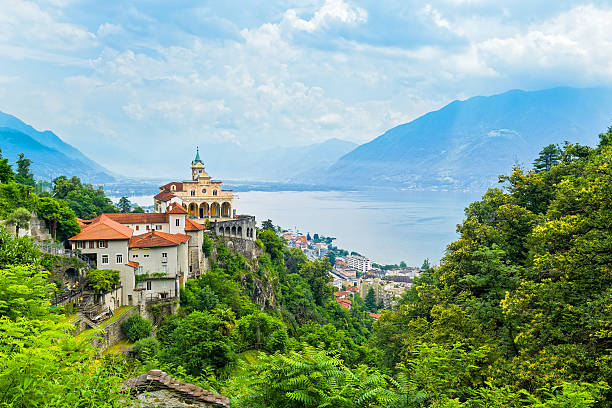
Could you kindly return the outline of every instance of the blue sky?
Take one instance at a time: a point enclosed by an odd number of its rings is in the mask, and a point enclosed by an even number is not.
[[[217,144],[238,144],[249,150],[314,143],[335,137],[361,143],[372,139],[386,130],[457,99],[502,92],[511,89],[538,89],[556,86],[584,86],[611,85],[612,69],[612,6],[610,2],[445,0],[435,1],[270,0],[240,1],[154,1],[44,0],[38,1],[0,0],[0,110],[17,116],[39,129],[50,129],[105,166],[135,176],[185,173],[185,169],[176,167],[184,157],[191,158],[194,145],[202,146],[203,156],[215,154]]]

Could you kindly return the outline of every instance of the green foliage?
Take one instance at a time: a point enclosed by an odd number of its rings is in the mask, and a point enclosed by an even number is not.
[[[158,333],[158,338],[163,346],[159,357],[161,362],[183,367],[189,375],[198,375],[210,366],[217,369],[222,368],[235,358],[235,346],[230,336],[236,325],[233,312],[217,308],[212,314],[196,311],[181,319],[177,320],[174,329]]]
[[[136,314],[131,316],[122,323],[121,328],[123,333],[130,341],[135,342],[139,340],[144,339],[150,336],[152,329],[152,324],[150,320],[144,318],[138,314]]]
[[[318,259],[313,261],[309,261],[302,266],[299,273],[303,277],[310,287],[316,304],[321,305],[330,298],[333,292],[333,288],[330,284],[332,280],[330,273],[332,269],[331,265],[327,259]]]
[[[203,254],[208,258],[212,255],[213,241],[207,234],[204,234],[203,238],[202,247]]]
[[[262,312],[257,312],[243,317],[237,321],[237,328],[238,342],[240,350],[257,349],[262,349],[268,352],[272,353],[276,351],[285,351],[287,347],[289,339],[286,325],[279,319]]]
[[[17,167],[17,173],[15,176],[15,181],[21,184],[29,186],[34,188],[35,184],[34,175],[30,171],[30,166],[32,162],[31,160],[25,157],[24,153],[20,153],[17,162],[16,161]]]
[[[15,176],[12,167],[9,163],[8,159],[2,157],[2,151],[0,148],[0,183],[4,184],[9,183],[9,182],[14,180]]]
[[[145,213],[144,209],[142,207],[138,206],[134,207],[131,211],[131,213]]]
[[[131,203],[127,197],[123,196],[124,197],[121,197],[117,205],[117,207],[121,213],[129,213],[131,209],[132,204]]]
[[[160,347],[160,343],[156,338],[152,337],[145,337],[135,342],[132,348],[137,358],[143,361],[149,360],[155,358],[157,355]]]
[[[6,220],[6,224],[10,225],[14,225],[16,229],[16,236],[19,236],[19,229],[25,229],[29,228],[30,221],[32,216],[30,212],[26,209],[22,207],[16,209],[8,216]]]
[[[109,291],[113,286],[118,284],[120,280],[120,272],[116,270],[106,269],[100,270],[96,269],[94,270],[89,270],[86,277],[87,285],[89,286],[98,293],[104,293]]]
[[[80,232],[80,228],[74,212],[63,200],[58,200],[51,197],[41,197],[38,201],[36,207],[36,211],[39,217],[40,217],[48,222],[51,234],[59,240],[63,241],[77,234]]]
[[[48,314],[48,303],[50,297],[53,292],[54,285],[46,282],[47,274],[38,267],[30,265],[11,265],[0,269],[0,317],[6,316],[12,320],[15,320],[19,317],[42,318]]]
[[[0,268],[4,268],[8,265],[13,265],[36,264],[38,261],[40,256],[40,252],[33,242],[31,238],[27,237],[16,238],[4,228],[0,226]]]
[[[377,307],[375,291],[373,287],[370,287],[368,291],[364,300],[365,304],[369,311],[373,313],[377,311]]]
[[[82,184],[78,177],[74,177],[67,179],[64,175],[53,180],[54,185],[53,192],[53,197],[64,200],[75,213],[77,217],[85,219],[93,218],[103,213],[112,213],[116,212],[116,208],[108,197],[104,196],[104,192],[101,187],[95,188],[90,184]]]
[[[562,152],[558,145],[550,144],[543,149],[539,154],[538,158],[536,158],[533,164],[535,171],[549,171],[553,165],[559,163],[561,159]]]

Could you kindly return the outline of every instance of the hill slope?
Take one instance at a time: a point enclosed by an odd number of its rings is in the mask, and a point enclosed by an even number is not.
[[[529,165],[544,145],[566,141],[595,144],[598,134],[612,124],[612,90],[608,88],[575,89],[571,88],[556,88],[540,91],[528,92],[517,90],[487,97],[474,97],[464,101],[455,101],[437,111],[431,112],[413,121],[391,129],[372,141],[360,146],[344,156],[329,168],[323,179],[325,184],[351,186],[389,186],[405,188],[446,189],[478,189],[495,184],[498,174],[509,172],[514,163]]]
[[[77,149],[63,141],[51,131],[38,131],[12,115],[0,112],[0,148],[2,148],[2,155],[14,163],[19,153],[23,153],[33,161],[32,168],[36,178],[51,179],[60,175],[70,176],[77,175],[85,181],[102,183],[114,180],[110,172],[84,155]]]

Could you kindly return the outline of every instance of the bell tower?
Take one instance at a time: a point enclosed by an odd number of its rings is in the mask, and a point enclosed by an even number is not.
[[[196,156],[194,160],[193,159],[191,167],[192,169],[192,180],[197,181],[199,177],[203,172],[204,174],[204,166],[200,158],[199,152],[199,148],[197,146],[196,151]]]

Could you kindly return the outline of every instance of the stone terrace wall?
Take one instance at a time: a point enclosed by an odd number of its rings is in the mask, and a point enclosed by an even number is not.
[[[104,333],[100,335],[102,337],[99,339],[94,339],[93,344],[100,349],[100,352],[102,352],[111,346],[117,343],[125,338],[121,330],[121,325],[125,320],[134,315],[139,313],[138,307],[135,307],[127,312],[116,321],[115,321],[104,328]]]
[[[160,370],[152,370],[138,377],[132,378],[126,381],[125,386],[130,389],[131,394],[135,396],[138,402],[131,406],[135,407],[180,408],[230,408],[230,403],[229,398],[210,392],[192,384],[182,382],[172,378]]]

